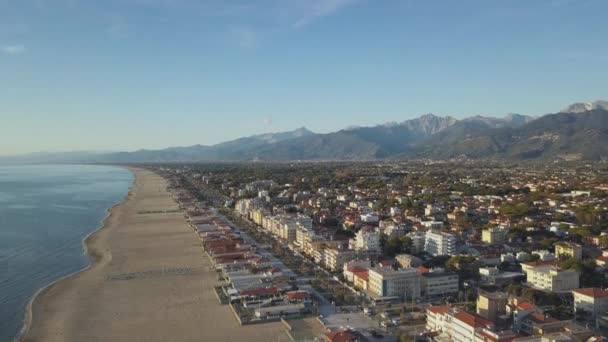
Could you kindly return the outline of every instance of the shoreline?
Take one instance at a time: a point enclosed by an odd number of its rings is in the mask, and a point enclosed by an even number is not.
[[[107,223],[115,212],[117,208],[125,204],[128,199],[134,195],[137,174],[135,169],[128,167],[116,166],[128,170],[133,176],[133,180],[126,195],[119,201],[110,207],[106,209],[104,218],[100,222],[98,226],[81,239],[81,244],[83,251],[83,255],[87,257],[88,261],[87,265],[83,268],[65,275],[38,289],[31,297],[28,301],[24,315],[22,327],[13,341],[16,342],[23,342],[27,334],[31,330],[33,319],[33,309],[37,299],[41,297],[46,292],[59,283],[72,277],[85,272],[89,270],[99,262],[100,257],[96,256],[91,253],[92,248],[91,241],[94,237],[108,226]]]
[[[213,289],[217,282],[217,273],[209,267],[211,262],[204,257],[198,237],[181,213],[166,210],[179,208],[167,186],[167,180],[149,170],[137,169],[133,190],[124,202],[112,209],[102,227],[85,240],[91,260],[90,267],[42,289],[32,301],[25,331],[20,337],[21,342],[115,341],[119,342],[144,341],[154,342],[177,341],[190,341],[247,340],[253,342],[289,340],[282,324],[277,322],[253,326],[239,326],[228,306],[220,304]],[[163,273],[167,269],[192,271]],[[146,211],[155,213],[142,215]]]

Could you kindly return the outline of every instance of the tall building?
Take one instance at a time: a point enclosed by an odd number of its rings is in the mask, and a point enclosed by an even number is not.
[[[446,296],[447,295],[458,293],[459,289],[459,274],[442,271],[434,271],[422,274],[421,282],[422,286],[422,292],[425,297],[429,298]]]
[[[432,230],[428,230],[425,235],[425,251],[430,254],[434,256],[447,255],[451,255],[455,254],[456,250],[456,237],[452,234],[445,232],[436,231]]]
[[[526,272],[527,282],[534,287],[542,290],[554,292],[563,291],[569,291],[579,287],[579,273],[576,271],[571,269],[565,270],[553,265],[543,265],[539,266],[528,268]]]
[[[559,242],[555,244],[555,254],[558,259],[563,256],[570,257],[578,259],[582,259],[582,247],[580,244],[565,242]]]
[[[407,235],[412,241],[412,252],[415,253],[420,253],[424,251],[425,243],[426,237],[425,239],[425,234],[422,232],[412,232],[407,234]]]
[[[572,290],[574,301],[574,306],[575,312],[585,311],[588,315],[586,318],[596,322],[600,316],[608,314],[608,291],[600,288],[583,288]]]
[[[380,247],[380,234],[378,230],[372,227],[364,227],[358,231],[353,239],[350,240],[350,248],[357,251],[361,251],[377,253],[381,252]]]
[[[356,258],[356,251],[349,250],[342,248],[334,247],[332,248],[326,248],[324,251],[324,263],[326,267],[333,271],[337,271],[343,269],[344,264]]]
[[[505,230],[498,227],[493,227],[486,229],[482,230],[482,241],[487,243],[490,244],[501,244],[505,242],[506,242],[506,232]]]
[[[380,297],[398,297],[409,300],[415,299],[420,297],[421,287],[421,277],[417,269],[401,269],[397,270],[387,267],[374,267],[369,270],[369,278],[368,289],[373,296]]]
[[[506,308],[509,298],[507,294],[500,292],[493,292],[479,291],[477,300],[476,311],[478,315],[494,322],[495,322],[498,317],[506,314]]]

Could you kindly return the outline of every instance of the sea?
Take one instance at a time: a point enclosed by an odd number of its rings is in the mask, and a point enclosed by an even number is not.
[[[65,276],[83,269],[89,264],[89,258],[84,254],[83,241],[85,237],[99,228],[109,208],[121,202],[128,193],[133,181],[133,174],[127,169],[111,166],[85,165],[26,165],[22,166],[0,166],[0,341],[14,341],[21,331],[24,321],[27,304],[38,290]]]

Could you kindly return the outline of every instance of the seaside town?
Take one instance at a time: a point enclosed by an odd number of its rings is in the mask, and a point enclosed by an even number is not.
[[[608,169],[605,164],[507,164],[487,162],[429,162],[391,163],[276,163],[167,165],[150,167],[169,181],[169,189],[195,232],[199,235],[204,257],[210,259],[217,274],[216,294],[218,302],[229,307],[238,323],[244,325],[281,321],[293,341],[491,341],[496,342],[603,341],[608,334]]]

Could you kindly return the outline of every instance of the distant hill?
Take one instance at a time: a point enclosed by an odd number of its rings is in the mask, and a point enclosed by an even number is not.
[[[473,133],[467,134],[457,133],[450,136],[435,137],[419,147],[399,156],[404,157],[443,159],[463,157],[468,158],[501,158],[521,160],[530,159],[545,159],[549,158],[598,160],[608,158],[608,110],[599,108],[582,112],[561,113],[546,115],[522,126],[478,130]]]
[[[122,163],[185,162],[240,161],[341,160],[361,160],[419,158],[440,159],[463,158],[496,158],[520,160],[531,159],[584,159],[595,160],[608,158],[608,101],[598,101],[587,103],[575,103],[559,113],[546,115],[536,118],[519,114],[509,114],[501,118],[481,116],[472,116],[464,119],[426,114],[414,119],[367,127],[353,127],[334,132],[322,134],[314,133],[303,127],[293,131],[255,135],[213,145],[197,145],[156,150],[142,150],[120,153],[57,155],[37,158],[48,161]],[[30,155],[26,160],[36,160],[36,155]]]
[[[598,109],[608,110],[608,101],[594,101],[596,102],[575,103],[562,110],[561,112],[570,113],[580,113],[593,110]]]
[[[304,128],[288,132],[252,136],[210,146],[197,145],[188,147],[178,147],[159,150],[144,150],[100,156],[100,161],[115,162],[184,162],[207,161],[246,161],[257,160],[276,161],[299,160],[368,160],[388,158],[414,149],[426,141],[431,141],[435,137],[448,137],[449,141],[457,140],[464,136],[475,134],[487,129],[501,127],[518,127],[531,120],[531,117],[515,114],[510,114],[503,118],[494,118],[477,116],[461,120],[448,116],[443,117],[432,114],[425,114],[415,119],[407,120],[400,123],[390,123],[368,127],[355,127],[325,134],[316,134]]]
[[[123,152],[97,156],[97,161],[102,162],[141,163],[164,162],[185,162],[208,161],[235,161],[249,159],[252,151],[259,150],[266,146],[280,143],[287,140],[296,139],[310,136],[316,134],[303,127],[293,131],[277,133],[270,133],[241,138],[234,140],[210,146],[202,145],[196,145],[185,147],[173,147],[160,150],[140,150],[132,152]]]

